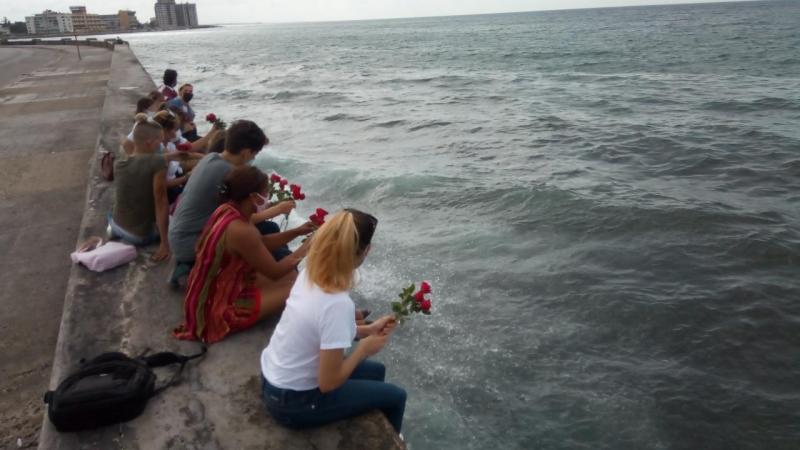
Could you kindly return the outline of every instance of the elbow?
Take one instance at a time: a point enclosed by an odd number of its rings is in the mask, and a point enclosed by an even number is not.
[[[324,393],[328,393],[334,390],[339,387],[339,385],[333,382],[325,380],[326,381],[320,380],[319,387],[320,392]]]
[[[332,391],[338,388],[343,382],[336,379],[336,377],[331,374],[327,376],[318,376],[318,382],[319,386],[318,389],[323,393],[327,393]]]

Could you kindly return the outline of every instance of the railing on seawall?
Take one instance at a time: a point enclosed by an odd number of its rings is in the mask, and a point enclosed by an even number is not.
[[[11,40],[3,37],[0,41],[0,45],[77,45],[97,47],[101,47],[113,50],[116,45],[128,45],[128,42],[116,38],[110,39],[98,40],[94,38],[89,38],[82,40],[77,40],[72,38],[50,39],[42,39],[36,38],[24,40]]]

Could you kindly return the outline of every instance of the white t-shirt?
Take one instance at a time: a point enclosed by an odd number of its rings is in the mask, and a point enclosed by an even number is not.
[[[181,170],[181,166],[179,161],[173,161],[168,162],[167,175],[167,180],[171,180],[176,178]],[[182,138],[180,138],[168,143],[165,147],[166,149],[165,154],[170,154],[179,152],[175,146],[189,141],[187,141],[181,137]]]
[[[328,294],[315,285],[310,284],[304,269],[297,277],[281,317],[268,345],[261,354],[261,372],[274,387],[299,391],[309,390],[318,388],[319,350],[344,349],[350,348],[356,335],[355,306],[347,292]]]

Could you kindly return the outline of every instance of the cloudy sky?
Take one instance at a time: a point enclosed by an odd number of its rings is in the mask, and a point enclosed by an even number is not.
[[[702,2],[707,0],[690,1],[670,0],[193,0],[197,5],[199,19],[202,24],[227,23],[343,20],[490,13],[575,8]],[[85,5],[90,13],[109,14],[121,9],[135,10],[140,21],[146,21],[154,15],[154,0],[0,0],[0,17],[6,16],[11,20],[24,20],[25,16],[47,9],[68,12],[69,5]]]

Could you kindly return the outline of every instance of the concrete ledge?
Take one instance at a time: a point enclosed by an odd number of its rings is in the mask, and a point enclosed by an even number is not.
[[[0,45],[73,45],[100,47],[106,48],[110,50],[114,50],[115,45],[129,45],[124,41],[118,41],[115,39],[107,39],[102,41],[94,40],[78,40],[67,38],[63,38],[58,40],[48,39],[42,39],[36,38],[28,40],[9,40],[4,38],[0,40]]]
[[[276,324],[272,321],[233,336],[211,347],[204,360],[189,365],[183,375],[183,383],[152,399],[143,415],[130,422],[81,433],[57,433],[45,416],[39,443],[39,449],[308,449],[400,449],[405,448],[382,414],[376,412],[313,430],[292,431],[276,425],[266,414],[260,398],[259,354]],[[95,274],[78,265],[72,267],[66,294],[60,331],[56,348],[50,387],[54,388],[77,364],[80,359],[108,351],[122,351],[136,355],[147,349],[154,351],[170,350],[187,353],[197,351],[197,344],[174,340],[170,331],[182,321],[182,295],[167,289],[168,266],[150,263],[149,258],[154,248],[143,250],[133,263],[105,273]],[[103,108],[101,128],[97,149],[118,149],[120,140],[130,130],[134,105],[139,96],[156,87],[128,46],[117,46],[113,51],[110,78]],[[94,157],[90,173],[84,215],[79,233],[79,243],[91,235],[104,235],[106,212],[111,209],[113,187],[99,176],[98,159]],[[162,381],[170,375],[166,371],[159,376]]]

